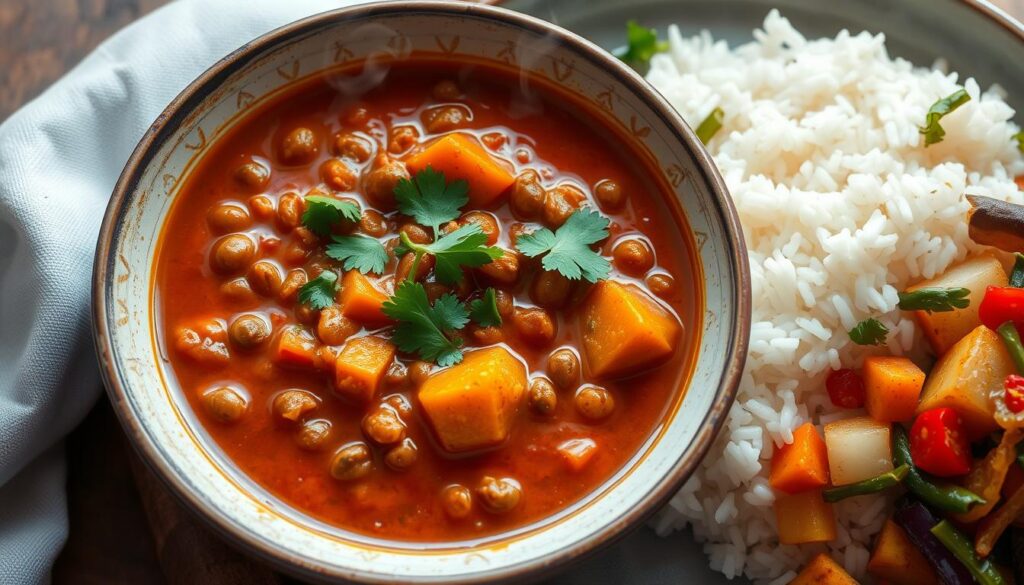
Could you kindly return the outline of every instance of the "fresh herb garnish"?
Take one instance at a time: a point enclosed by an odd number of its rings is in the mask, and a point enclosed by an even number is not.
[[[936,312],[945,312],[967,308],[970,302],[969,296],[971,292],[968,288],[953,288],[928,287],[909,292],[900,292],[898,307],[902,310],[908,311],[913,310],[922,310],[929,313]]]
[[[494,288],[488,287],[483,296],[470,302],[469,307],[469,314],[472,320],[481,327],[496,327],[501,326],[502,320],[497,306],[496,293]]]
[[[362,235],[336,236],[332,237],[333,243],[327,245],[326,250],[327,256],[342,263],[345,270],[357,270],[364,274],[372,272],[379,274],[383,272],[388,260],[387,249],[377,239]]]
[[[437,280],[445,284],[455,284],[461,282],[463,275],[462,267],[478,267],[489,263],[503,255],[502,249],[495,247],[486,246],[487,237],[477,223],[469,223],[449,233],[430,244],[416,244],[404,232],[400,235],[402,246],[396,249],[396,253],[403,254],[410,251],[415,253],[414,268],[424,254],[431,254],[435,260],[434,272]],[[415,268],[409,274],[415,274]]]
[[[337,276],[333,271],[325,270],[316,277],[308,282],[299,289],[298,298],[300,302],[307,305],[316,310],[323,309],[333,304],[337,288]]]
[[[664,41],[659,41],[656,29],[642,27],[631,19],[626,25],[627,43],[626,48],[615,51],[615,56],[635,69],[645,68],[654,54],[668,50],[669,44]]]
[[[721,108],[715,107],[709,114],[698,126],[695,131],[696,135],[700,139],[702,143],[706,145],[721,128],[724,116],[724,112]]]
[[[1024,153],[1024,130],[1013,135],[1012,139],[1016,141],[1019,152]]]
[[[441,367],[453,365],[462,361],[462,340],[450,334],[466,326],[469,320],[465,306],[451,293],[440,296],[431,307],[424,287],[415,281],[405,280],[396,287],[395,294],[383,303],[382,312],[397,322],[391,339],[402,352],[417,353],[423,360],[436,362]]]
[[[400,212],[413,218],[422,225],[431,227],[436,237],[440,225],[458,218],[460,208],[468,202],[468,183],[463,179],[446,184],[443,172],[434,171],[429,165],[410,179],[401,179],[394,188],[398,208]]]
[[[888,328],[878,320],[873,318],[869,318],[859,323],[852,329],[848,333],[851,340],[858,345],[883,345],[889,332]]]
[[[302,224],[319,236],[327,236],[330,232],[333,225],[343,219],[358,223],[361,216],[359,206],[351,202],[337,199],[331,197],[314,195],[305,197],[306,208],[301,218]]]
[[[593,283],[606,278],[610,271],[610,263],[603,257],[588,246],[607,238],[608,232],[609,220],[594,210],[579,209],[569,216],[566,222],[554,232],[546,228],[518,237],[516,248],[528,257],[536,257],[543,254],[542,267],[546,270],[556,270],[568,279],[575,280],[583,278]]]
[[[919,128],[919,132],[925,136],[925,147],[941,142],[945,135],[945,131],[939,123],[940,119],[946,115],[952,112],[971,99],[968,93],[963,88],[946,97],[938,100],[932,105],[927,113],[925,126]]]

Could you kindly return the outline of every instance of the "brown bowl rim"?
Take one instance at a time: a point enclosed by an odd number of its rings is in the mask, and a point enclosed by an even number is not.
[[[404,0],[354,5],[316,14],[279,27],[241,46],[204,71],[172,100],[141,138],[119,177],[106,210],[98,239],[93,274],[92,308],[94,338],[102,379],[109,398],[134,449],[184,506],[231,543],[288,574],[305,579],[387,582],[386,576],[346,571],[281,551],[253,535],[250,529],[225,518],[189,489],[187,477],[178,475],[149,437],[133,413],[107,331],[111,324],[107,304],[111,302],[115,257],[110,254],[115,237],[119,233],[130,197],[135,191],[143,170],[151,163],[159,146],[185,119],[193,109],[227,77],[272,46],[312,32],[343,19],[365,18],[394,13],[422,12],[493,19],[554,38],[558,43],[572,48],[585,57],[616,72],[620,82],[646,101],[688,149],[701,173],[700,179],[708,186],[723,219],[735,289],[732,331],[725,368],[715,397],[692,442],[680,453],[679,460],[637,507],[624,512],[620,518],[576,544],[497,572],[484,572],[444,580],[451,583],[487,583],[532,580],[561,571],[567,565],[612,544],[661,508],[693,473],[714,442],[735,399],[747,352],[751,317],[751,285],[746,249],[737,213],[715,164],[696,136],[664,98],[632,70],[589,41],[554,24],[507,9],[455,0]]]

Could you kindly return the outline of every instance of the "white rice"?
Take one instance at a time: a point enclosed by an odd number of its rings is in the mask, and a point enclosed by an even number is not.
[[[705,33],[684,39],[676,26],[669,29],[670,51],[654,56],[648,78],[695,127],[717,106],[725,111],[724,126],[709,144],[739,211],[749,251],[754,303],[750,350],[738,397],[722,433],[700,469],[652,523],[660,535],[689,526],[708,554],[711,566],[729,577],[744,575],[759,583],[786,584],[812,555],[826,549],[856,578],[863,580],[872,540],[887,515],[888,503],[883,496],[858,498],[837,504],[838,538],[826,546],[779,545],[767,477],[773,448],[792,439],[792,430],[807,420],[820,424],[859,413],[834,409],[824,389],[824,378],[833,367],[857,367],[869,353],[902,354],[921,344],[913,322],[896,310],[898,290],[940,273],[975,248],[967,236],[965,192],[1024,203],[1012,177],[1024,173],[1024,163],[1012,137],[1019,129],[998,87],[982,92],[975,80],[944,72],[941,64],[926,70],[887,55],[883,35],[839,33],[835,39],[807,40],[774,10],[749,44],[733,49]],[[972,100],[941,120],[945,141],[925,148],[918,130],[933,102],[964,86]],[[862,319],[878,316],[892,331],[885,349],[869,349],[851,344],[846,332]]]

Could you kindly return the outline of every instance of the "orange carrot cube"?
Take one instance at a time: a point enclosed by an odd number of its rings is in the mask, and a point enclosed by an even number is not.
[[[823,487],[828,485],[829,477],[827,446],[812,423],[805,423],[793,432],[794,439],[792,443],[783,446],[775,451],[772,459],[769,483],[773,488],[792,494]]]
[[[790,581],[789,585],[859,585],[857,581],[850,575],[826,553],[818,553],[794,580]]]
[[[388,295],[376,288],[368,278],[356,270],[349,270],[342,280],[342,289],[339,302],[343,315],[360,323],[372,326],[381,326],[386,325],[391,321],[382,311],[382,305],[388,299]]]
[[[880,422],[903,422],[913,420],[925,379],[925,373],[906,357],[872,356],[865,359],[862,370],[866,396],[866,409],[870,416]]]
[[[569,470],[573,472],[578,472],[585,468],[597,451],[597,444],[593,439],[587,438],[577,438],[567,440],[558,445],[557,450],[562,457]]]
[[[463,134],[449,134],[432,143],[419,153],[413,155],[406,160],[407,166],[412,173],[418,172],[429,166],[434,170],[444,173],[446,181],[465,180],[469,183],[469,206],[473,208],[482,208],[490,206],[504,194],[514,181],[513,175],[473,139]]]
[[[836,539],[836,524],[832,505],[823,500],[820,488],[795,494],[777,493],[774,507],[780,542],[784,544],[798,544],[830,541]]]
[[[315,367],[317,360],[317,343],[311,332],[299,326],[288,326],[283,329],[278,337],[274,360],[279,365],[292,367],[309,368]]]
[[[377,336],[363,336],[348,341],[335,360],[335,388],[339,394],[356,402],[365,403],[370,401],[376,393],[382,379],[392,362],[396,351],[394,345],[389,341]]]

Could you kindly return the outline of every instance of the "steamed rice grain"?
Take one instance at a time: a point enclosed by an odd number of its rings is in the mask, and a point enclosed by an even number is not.
[[[922,345],[914,323],[897,310],[898,291],[920,280],[933,277],[978,248],[967,237],[965,193],[1024,203],[1013,177],[1024,173],[1024,163],[1012,138],[1019,130],[998,87],[982,92],[977,82],[936,68],[919,68],[887,54],[883,35],[839,33],[834,39],[808,40],[773,10],[751,43],[732,49],[706,32],[684,39],[676,26],[669,29],[669,52],[654,56],[647,78],[694,127],[718,106],[725,112],[724,125],[708,145],[729,187],[744,227],[752,273],[753,315],[749,355],[738,396],[723,430],[701,468],[651,523],[661,535],[689,526],[704,546],[712,567],[730,577],[744,575],[762,584],[786,584],[811,556],[827,547],[779,545],[772,506],[774,497],[767,480],[772,449],[792,440],[792,429],[809,420],[819,425],[862,413],[836,410],[824,390],[824,378],[831,369],[858,366],[866,355],[880,352],[903,355]],[[838,536],[826,549],[855,577],[864,581],[871,541],[884,522],[889,503],[883,495],[850,499],[837,504]],[[940,121],[947,134],[942,142],[925,148],[918,129],[932,103],[964,87],[972,100]],[[884,349],[853,346],[846,332],[864,318],[877,317],[892,330]]]

